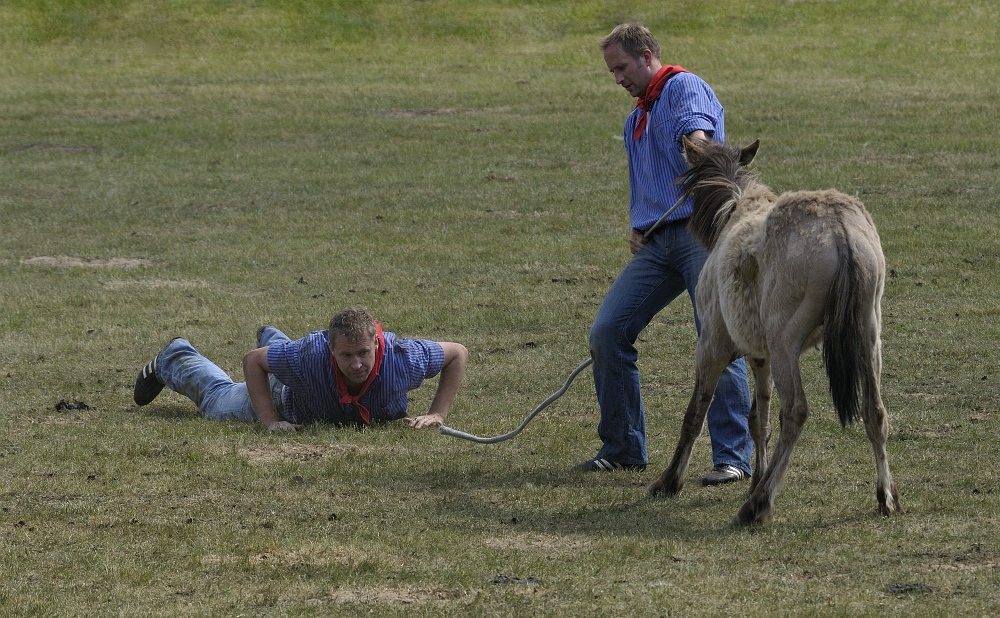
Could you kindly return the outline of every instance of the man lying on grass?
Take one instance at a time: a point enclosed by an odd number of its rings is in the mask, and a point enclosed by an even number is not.
[[[383,332],[380,323],[364,308],[354,306],[335,315],[326,330],[316,331],[294,342],[271,325],[258,328],[256,348],[243,356],[245,383],[235,383],[225,372],[195,350],[185,338],[175,338],[139,372],[134,389],[134,401],[139,407],[152,402],[165,386],[191,399],[206,418],[217,420],[259,421],[270,430],[295,431],[307,423],[324,422],[340,425],[367,425],[401,419],[413,428],[442,426],[452,406],[467,365],[468,351],[462,344],[400,338],[390,332]],[[428,414],[407,418],[408,393],[439,373],[441,377]]]

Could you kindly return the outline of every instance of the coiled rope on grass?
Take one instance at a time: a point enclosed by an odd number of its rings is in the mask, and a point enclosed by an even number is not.
[[[512,438],[522,431],[535,416],[564,394],[578,374],[592,363],[592,358],[588,358],[571,372],[562,387],[547,398],[532,411],[517,428],[507,433],[491,437],[482,437],[457,430],[444,425],[439,428],[439,433],[467,440],[478,443],[489,444],[500,442]]]

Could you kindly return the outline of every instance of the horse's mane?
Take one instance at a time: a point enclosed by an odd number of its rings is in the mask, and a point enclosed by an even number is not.
[[[690,231],[708,250],[712,250],[744,191],[756,177],[740,162],[741,150],[733,145],[714,142],[699,142],[688,154],[690,168],[677,179],[685,196],[693,198],[693,210],[688,226]]]

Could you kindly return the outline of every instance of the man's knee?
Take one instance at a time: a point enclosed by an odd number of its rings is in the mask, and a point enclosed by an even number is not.
[[[177,358],[191,355],[199,353],[188,340],[180,337],[175,337],[162,349],[158,355],[158,364],[162,365]]]
[[[601,352],[614,344],[616,339],[615,331],[617,330],[612,323],[598,318],[593,324],[590,330],[589,341],[589,346],[593,357],[601,353]]]

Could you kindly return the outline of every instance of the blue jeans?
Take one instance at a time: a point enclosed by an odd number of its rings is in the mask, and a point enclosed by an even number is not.
[[[191,399],[206,418],[213,420],[236,420],[255,423],[257,417],[252,405],[245,382],[235,383],[224,371],[201,354],[186,339],[178,338],[168,343],[158,355],[156,371],[158,377],[168,388]],[[283,407],[282,400],[283,385],[273,377],[269,375],[272,398],[280,413]],[[287,336],[272,327],[268,327],[262,332],[260,345],[265,346],[271,341],[289,340]]]
[[[645,421],[637,362],[638,352],[634,344],[640,333],[658,312],[686,290],[694,307],[696,329],[701,332],[694,292],[698,276],[707,258],[707,251],[688,232],[685,221],[668,224],[653,234],[645,246],[635,254],[614,282],[600,307],[590,332],[590,344],[596,393],[601,411],[598,433],[603,443],[597,457],[629,464],[647,464]],[[720,378],[713,401],[707,413],[707,423],[711,439],[714,465],[727,464],[751,474],[750,460],[753,445],[747,426],[751,400],[745,361],[741,358],[729,365]]]

